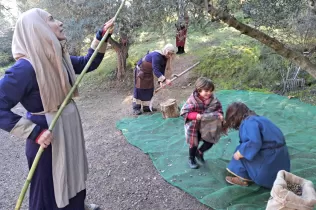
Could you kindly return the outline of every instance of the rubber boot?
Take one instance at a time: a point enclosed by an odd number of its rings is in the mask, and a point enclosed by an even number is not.
[[[205,162],[203,155],[203,153],[198,150],[197,149],[196,156],[197,160],[202,163],[204,164]]]
[[[141,113],[141,105],[139,104],[135,104],[137,103],[133,102],[133,114],[136,115],[140,115]]]
[[[193,157],[189,157],[188,162],[189,166],[191,169],[195,169],[199,168],[199,166],[196,162],[195,158]]]

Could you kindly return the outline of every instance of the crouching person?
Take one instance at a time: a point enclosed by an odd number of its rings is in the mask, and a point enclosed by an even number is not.
[[[284,136],[280,129],[275,124],[265,117],[257,115],[254,111],[250,110],[246,105],[240,102],[233,103],[227,108],[225,120],[225,128],[239,130],[240,143],[236,149],[232,159],[227,168],[227,169],[233,176],[226,176],[226,181],[231,184],[244,186],[248,186],[249,182],[253,182],[260,186],[268,188],[272,188],[273,182],[275,181],[277,174],[280,170],[290,171],[290,159]]]

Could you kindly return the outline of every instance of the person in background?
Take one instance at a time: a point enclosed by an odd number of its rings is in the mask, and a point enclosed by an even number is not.
[[[171,44],[166,44],[161,51],[157,50],[150,52],[137,62],[137,64],[134,70],[134,79],[133,102],[133,115],[141,115],[141,107],[143,107],[143,112],[148,112],[155,111],[157,110],[153,108],[151,111],[149,105],[154,93],[154,74],[158,78],[158,82],[161,87],[165,85],[171,85],[171,80],[164,76],[166,72],[171,70],[171,63],[174,57],[175,53],[175,47]]]
[[[176,46],[178,49],[178,50],[176,54],[181,54],[185,53],[184,46],[185,48],[186,37],[187,33],[187,29],[186,25],[182,24],[179,25],[181,26],[176,26],[177,31],[176,34]]]
[[[201,77],[197,79],[195,85],[195,89],[186,102],[182,107],[180,115],[184,117],[185,123],[185,132],[186,140],[189,145],[189,158],[188,163],[190,168],[195,169],[199,167],[195,159],[196,158],[202,163],[204,163],[204,153],[211,148],[213,144],[217,143],[221,136],[223,132],[222,127],[223,115],[222,106],[220,102],[212,92],[216,89],[213,83],[209,78]],[[204,143],[198,148],[200,142]]]
[[[113,19],[107,22],[97,34],[86,56],[70,56],[65,46],[66,37],[64,33],[63,23],[57,20],[50,14],[42,9],[34,8],[23,13],[17,21],[13,35],[12,48],[13,57],[17,61],[5,73],[4,77],[0,81],[0,128],[16,136],[26,139],[26,155],[29,168],[31,167],[39,147],[45,148],[34,174],[30,185],[29,210],[74,210],[97,209],[97,205],[85,205],[88,166],[83,131],[81,121],[76,103],[72,100],[68,103],[51,133],[48,128],[62,103],[75,82],[75,74],[81,73],[106,31],[113,26]],[[102,61],[107,43],[103,43],[88,71],[96,69]],[[10,110],[18,103],[22,104],[27,111],[26,118],[16,114]],[[78,90],[75,90],[73,97],[78,96]]]
[[[228,172],[232,175],[225,178],[228,183],[243,186],[248,186],[249,182],[253,182],[260,186],[268,188],[272,188],[274,180],[275,180],[278,172],[282,170],[290,171],[290,159],[284,136],[282,132],[275,124],[265,117],[257,115],[254,111],[250,110],[244,103],[239,102],[235,102],[227,107],[224,128],[239,130],[240,143],[236,149],[232,159],[227,168]]]

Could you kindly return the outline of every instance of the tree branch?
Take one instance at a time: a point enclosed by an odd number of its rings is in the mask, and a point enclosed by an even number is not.
[[[115,51],[119,51],[121,47],[120,43],[119,43],[116,41],[111,37],[108,39],[108,41],[114,49]]]
[[[1,11],[1,7],[6,10],[9,11],[11,9],[7,7],[6,7],[2,4],[0,4],[0,9]]]
[[[308,72],[312,76],[316,79],[316,65],[312,63],[309,59],[300,53],[294,50],[287,48],[284,44],[277,40],[258,30],[251,27],[240,22],[226,11],[222,9],[216,9],[213,5],[209,4],[209,9],[208,13],[212,16],[218,18],[229,26],[235,28],[243,34],[251,37],[257,40],[276,51],[278,54],[292,61]]]

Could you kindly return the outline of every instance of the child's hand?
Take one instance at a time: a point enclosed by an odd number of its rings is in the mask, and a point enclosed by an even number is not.
[[[244,157],[240,154],[240,152],[239,151],[236,151],[233,156],[235,160],[239,160],[240,159]]]
[[[237,152],[236,153],[235,152],[233,156],[235,160],[239,160],[240,158]]]
[[[220,113],[218,113],[218,119],[219,119],[223,122],[224,119],[222,114]]]
[[[202,117],[201,114],[197,114],[196,119],[197,120],[201,120]]]
[[[228,134],[228,128],[224,128],[223,130],[223,134],[227,136]]]

